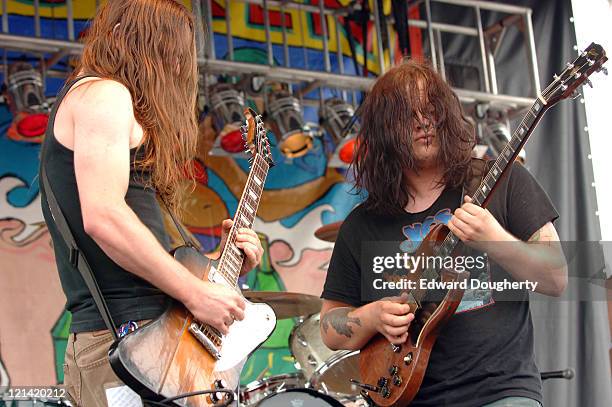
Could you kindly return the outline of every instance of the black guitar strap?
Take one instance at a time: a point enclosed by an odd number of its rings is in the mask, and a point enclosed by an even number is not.
[[[86,259],[83,254],[79,249],[73,235],[56,199],[48,180],[44,166],[45,165],[41,165],[41,180],[46,196],[48,205],[52,215],[54,222],[64,241],[69,251],[69,257],[71,264],[77,268],[82,276],[103,319],[107,327],[111,332],[116,341],[118,338],[117,330],[93,273]],[[43,159],[46,149],[43,142],[41,157],[41,163]]]

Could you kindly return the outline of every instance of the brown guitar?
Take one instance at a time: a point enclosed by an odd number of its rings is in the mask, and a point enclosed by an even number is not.
[[[407,341],[401,345],[392,345],[381,335],[377,335],[361,350],[360,359],[361,386],[366,390],[361,392],[379,406],[406,406],[411,402],[417,393],[424,377],[431,351],[438,335],[446,322],[454,315],[463,295],[463,289],[452,289],[441,292],[437,289],[435,293],[424,290],[414,290],[409,293],[410,311],[415,313],[415,319],[411,325]],[[573,95],[577,87],[583,84],[592,73],[603,69],[602,65],[607,59],[603,48],[593,42],[573,63],[569,63],[561,75],[555,76],[553,81],[536,100],[480,184],[472,199],[474,204],[486,207],[492,194],[501,178],[505,175],[544,113],[556,103]],[[439,256],[443,257],[455,255],[460,240],[444,225],[439,224],[434,226],[422,242],[416,252],[428,256]],[[422,279],[449,282],[466,280],[468,273],[457,273],[451,270],[421,269],[409,275],[409,279],[416,281]]]
[[[228,334],[224,336],[214,328],[195,320],[183,304],[175,303],[157,319],[120,339],[111,346],[109,356],[112,368],[120,379],[138,393],[143,399],[159,402],[165,405],[201,407],[228,402],[233,398],[232,392],[238,388],[240,374],[248,356],[269,337],[276,325],[276,316],[268,304],[256,304],[246,300],[245,319],[232,323]],[[269,167],[273,165],[268,141],[261,117],[257,115],[250,109],[245,109],[247,124],[242,127],[244,138],[252,154],[251,169],[228,236],[227,243],[218,261],[211,261],[198,252],[194,247],[183,246],[174,251],[174,257],[199,278],[232,287],[238,291],[237,283],[243,260],[243,253],[234,244],[235,229],[245,227],[250,228],[253,224]],[[206,395],[189,395],[206,390],[214,392]]]

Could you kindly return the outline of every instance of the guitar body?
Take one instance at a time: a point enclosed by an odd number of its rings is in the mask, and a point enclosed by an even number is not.
[[[238,388],[240,374],[248,356],[262,343],[266,340],[275,328],[276,320],[273,310],[266,304],[255,304],[245,300],[245,319],[232,323],[228,335],[223,338],[220,358],[216,359],[189,330],[194,318],[185,307],[175,302],[157,319],[120,339],[112,345],[109,354],[111,366],[120,379],[144,398],[156,401],[190,392],[216,389],[220,380],[224,380],[224,388],[234,390]],[[215,269],[215,262],[210,261],[193,248],[184,246],[177,249],[174,254],[175,258],[197,276],[207,281],[221,282]],[[177,406],[199,407],[210,406],[214,404],[210,396],[201,395],[181,399],[173,402]]]
[[[386,338],[379,334],[375,335],[360,352],[360,370],[362,382],[382,388],[382,379],[387,379],[384,385],[389,393],[369,391],[369,396],[377,406],[407,406],[416,395],[424,377],[431,351],[439,333],[444,325],[455,312],[461,301],[464,289],[452,289],[447,291],[440,302],[432,302],[426,303],[431,314],[426,318],[421,315],[424,309],[417,309],[417,303],[411,303],[411,312],[415,312],[415,319],[411,325],[407,341],[394,349]],[[418,253],[423,253],[427,256],[432,255],[433,243],[443,240],[449,231],[445,224],[434,225],[417,250]],[[443,271],[440,277],[441,281],[448,282],[458,282],[466,280],[469,276],[469,272],[459,273]],[[410,278],[416,281],[421,278],[422,274],[418,269]],[[396,372],[392,375],[392,371],[396,367]]]

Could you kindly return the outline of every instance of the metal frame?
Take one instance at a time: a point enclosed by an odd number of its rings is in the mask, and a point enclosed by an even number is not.
[[[337,9],[326,9],[321,1],[317,6],[290,0],[226,0],[226,5],[233,1],[261,5],[264,9],[264,18],[268,58],[267,65],[233,61],[233,35],[230,28],[225,32],[230,60],[218,60],[215,54],[211,0],[192,0],[193,11],[205,30],[204,37],[198,36],[198,61],[203,72],[214,74],[239,74],[265,76],[268,80],[302,84],[310,90],[325,87],[341,89],[344,93],[368,90],[374,79],[346,75],[343,64],[339,62],[338,73],[331,70],[327,23],[335,23],[337,55],[341,61],[339,16],[344,16],[353,11],[348,7]],[[432,64],[444,75],[444,55],[441,37],[442,32],[474,37],[478,40],[481,56],[483,87],[484,91],[474,91],[454,88],[462,102],[488,103],[512,110],[529,107],[540,90],[531,16],[532,12],[529,8],[476,0],[421,0],[425,5],[426,12],[425,19],[420,20],[408,19],[408,26],[427,30]],[[271,8],[284,10],[291,9],[306,13],[317,13],[321,19],[323,34],[322,46],[324,57],[324,70],[318,71],[292,68],[288,60],[287,34],[284,25],[282,30],[283,66],[273,66],[272,45],[269,12]],[[523,30],[533,92],[525,98],[498,94],[495,70],[495,56],[508,24],[520,24]],[[44,70],[51,70],[54,64],[65,55],[79,55],[83,46],[75,41],[73,10],[73,0],[66,1],[68,35],[69,41],[40,38],[40,22],[39,1],[34,2],[35,37],[30,37],[11,35],[7,13],[7,0],[0,0],[2,9],[2,32],[0,36],[0,48],[26,50],[38,56],[45,53],[53,54],[42,63]],[[431,3],[441,3],[473,9],[476,19],[476,27],[454,25],[432,21]],[[376,45],[379,50],[377,62],[380,73],[385,71],[381,30],[393,23],[393,18],[379,15],[377,4],[379,0],[374,0],[372,18],[376,32]],[[481,10],[494,11],[510,14],[502,20],[503,24],[490,27],[482,27]],[[393,51],[391,34],[387,43]],[[229,17],[225,24],[229,28]],[[51,75],[56,76],[57,72],[53,71]]]

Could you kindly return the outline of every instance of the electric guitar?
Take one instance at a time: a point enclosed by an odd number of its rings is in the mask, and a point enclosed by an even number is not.
[[[412,290],[409,294],[410,311],[415,313],[415,318],[409,329],[408,341],[400,345],[392,345],[379,333],[360,351],[360,370],[362,383],[355,383],[363,388],[362,394],[372,400],[377,406],[405,406],[415,397],[422,382],[434,343],[443,326],[455,312],[463,297],[463,290],[458,288],[434,293],[427,290]],[[588,77],[595,71],[606,70],[601,66],[607,59],[605,52],[600,45],[592,43],[573,63],[569,63],[561,75],[555,75],[552,82],[535,101],[490,169],[471,198],[474,204],[486,207],[500,180],[507,172],[545,112],[560,101],[574,95],[577,87],[588,81]],[[453,256],[460,241],[443,223],[433,226],[416,251],[427,256]],[[450,270],[426,269],[420,268],[407,277],[417,283],[421,278],[446,282],[461,282],[468,278],[469,272],[460,273]]]
[[[245,300],[245,318],[232,324],[227,335],[223,335],[213,327],[195,320],[192,314],[181,304],[176,302],[159,318],[121,338],[112,345],[109,354],[111,366],[120,379],[145,399],[175,406],[201,407],[232,401],[231,392],[239,387],[239,376],[248,356],[269,337],[276,325],[276,317],[271,307],[262,303],[255,304]],[[226,244],[218,261],[212,261],[200,254],[194,247],[182,246],[174,251],[174,257],[195,275],[204,280],[229,286],[240,292],[237,283],[244,258],[243,252],[233,243],[237,228],[250,228],[253,224],[269,168],[274,165],[271,156],[269,143],[261,116],[257,115],[250,109],[245,109],[246,125],[241,128],[247,151],[252,154],[251,167]],[[210,390],[210,394],[184,396],[188,393]]]

